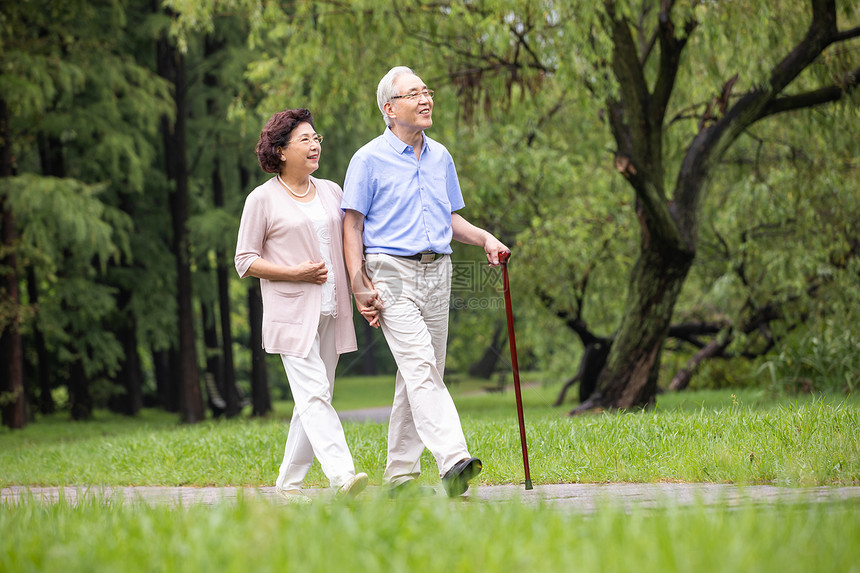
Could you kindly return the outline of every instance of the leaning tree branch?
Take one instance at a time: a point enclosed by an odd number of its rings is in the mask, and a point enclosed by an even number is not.
[[[714,165],[714,161],[718,160],[739,135],[763,116],[780,94],[793,80],[813,63],[827,47],[842,36],[838,33],[835,0],[811,0],[812,20],[806,34],[783,59],[774,66],[767,85],[755,88],[744,95],[720,118],[713,125],[703,125],[683,161],[677,186],[676,203],[687,218],[681,224],[682,228],[695,229],[695,218],[703,187],[697,183],[705,178]]]
[[[672,94],[681,60],[681,55],[687,43],[689,37],[696,25],[695,21],[689,20],[685,25],[686,34],[682,39],[675,38],[675,27],[670,14],[673,3],[669,2],[664,2],[658,17],[659,21],[657,35],[660,42],[660,65],[651,100],[651,117],[652,129],[660,133],[660,129],[665,119],[665,115],[669,100]]]
[[[618,118],[627,123],[626,129],[634,131],[636,135],[634,140],[638,139],[644,148],[646,133],[639,133],[648,127],[641,122],[646,117],[645,104],[649,97],[647,82],[643,67],[639,63],[638,52],[627,20],[622,16],[616,14],[614,2],[610,0],[604,2],[609,19],[610,33],[613,40],[612,69],[618,81],[620,96],[624,111],[623,118]],[[639,150],[630,149],[626,151],[630,154]]]
[[[669,389],[675,391],[683,390],[687,388],[691,380],[693,375],[701,363],[722,353],[728,345],[731,339],[729,338],[725,341],[715,338],[697,352],[687,361],[686,365],[675,374],[669,385]]]
[[[547,309],[564,322],[567,327],[577,334],[584,345],[592,344],[606,339],[592,332],[588,327],[586,322],[579,315],[575,315],[565,310],[558,307],[555,302],[555,298],[542,289],[538,289],[537,293],[543,305]]]
[[[758,308],[748,299],[747,304],[752,310],[751,315],[737,328],[727,322],[719,323],[693,323],[671,327],[668,335],[688,342],[697,334],[716,334],[715,338],[708,343],[696,345],[699,349],[674,376],[668,388],[672,390],[683,390],[688,386],[696,370],[704,361],[718,357],[730,359],[738,356],[748,359],[753,359],[768,353],[777,343],[769,327],[772,322],[785,319],[786,315],[785,308],[801,299],[801,295],[795,294],[781,301],[772,301]],[[736,338],[736,333],[751,334],[757,330],[766,341],[764,346],[753,351],[748,348],[742,350],[736,354],[725,352]],[[811,279],[805,291],[806,296],[814,297],[827,278]],[[791,331],[807,319],[807,313],[803,313],[795,322],[785,325]]]
[[[837,18],[835,0],[811,0],[812,16],[812,21],[805,36],[788,55],[773,68],[769,82],[771,96],[779,93],[787,86],[804,70],[813,63],[823,51],[827,47],[835,41],[839,34],[837,27]]]
[[[651,99],[643,67],[639,62],[639,55],[627,19],[617,14],[612,0],[604,0],[608,30],[613,40],[612,70],[618,82],[619,98],[608,103],[610,125],[618,147],[615,159],[616,168],[630,183],[636,194],[642,209],[641,225],[646,236],[674,250],[684,251],[685,247],[680,230],[670,212],[663,183],[662,146],[659,137],[662,125],[653,125],[649,109]]]
[[[860,37],[860,27],[855,27],[855,28],[838,32],[834,39],[834,43],[844,42],[844,41]]]
[[[702,343],[695,337],[698,335],[716,335],[730,325],[727,321],[710,323],[708,322],[692,323],[684,323],[670,326],[667,336],[692,344],[697,347],[701,347]]]
[[[781,113],[813,107],[838,101],[843,97],[853,91],[860,83],[860,66],[844,75],[842,84],[828,86],[815,90],[774,99],[760,114],[760,119]]]

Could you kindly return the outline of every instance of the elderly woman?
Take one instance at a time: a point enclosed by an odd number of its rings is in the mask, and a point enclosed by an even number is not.
[[[282,462],[276,484],[277,492],[290,503],[310,503],[310,499],[300,489],[316,455],[332,487],[341,495],[354,496],[367,486],[368,475],[356,472],[340,421],[331,403],[336,365],[340,354],[357,349],[352,317],[352,305],[342,249],[342,189],[335,183],[310,176],[319,166],[322,136],[316,133],[311,114],[307,109],[289,109],[273,115],[263,129],[256,150],[261,169],[275,176],[253,190],[246,199],[239,229],[235,265],[240,277],[254,276],[260,279],[264,310],[262,328],[263,347],[267,352],[280,354],[295,403]]]

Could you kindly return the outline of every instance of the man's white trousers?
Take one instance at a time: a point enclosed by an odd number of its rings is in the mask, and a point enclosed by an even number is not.
[[[425,447],[431,452],[442,476],[458,461],[470,457],[457,410],[443,379],[446,353],[452,266],[450,256],[445,256],[431,263],[423,264],[417,261],[381,254],[366,254],[366,267],[368,274],[384,305],[380,318],[381,328],[398,368],[395,383],[395,392],[389,425],[387,462],[383,480],[396,485],[420,475],[420,458]]]

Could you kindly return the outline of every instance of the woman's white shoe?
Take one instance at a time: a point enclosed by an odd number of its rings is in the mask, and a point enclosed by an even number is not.
[[[312,499],[305,494],[301,490],[295,489],[282,489],[276,487],[277,494],[289,504],[299,504],[306,505],[312,503]]]
[[[347,479],[337,490],[337,495],[340,496],[354,497],[366,488],[368,481],[368,477],[366,473],[361,472]]]

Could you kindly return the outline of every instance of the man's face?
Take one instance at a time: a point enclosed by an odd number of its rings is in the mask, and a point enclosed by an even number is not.
[[[433,102],[432,98],[425,96],[420,96],[415,98],[398,98],[390,101],[391,109],[395,116],[391,118],[392,125],[423,130],[432,126],[432,116]],[[395,79],[394,86],[399,95],[418,94],[427,90],[427,85],[417,76],[412,74],[400,75]]]

